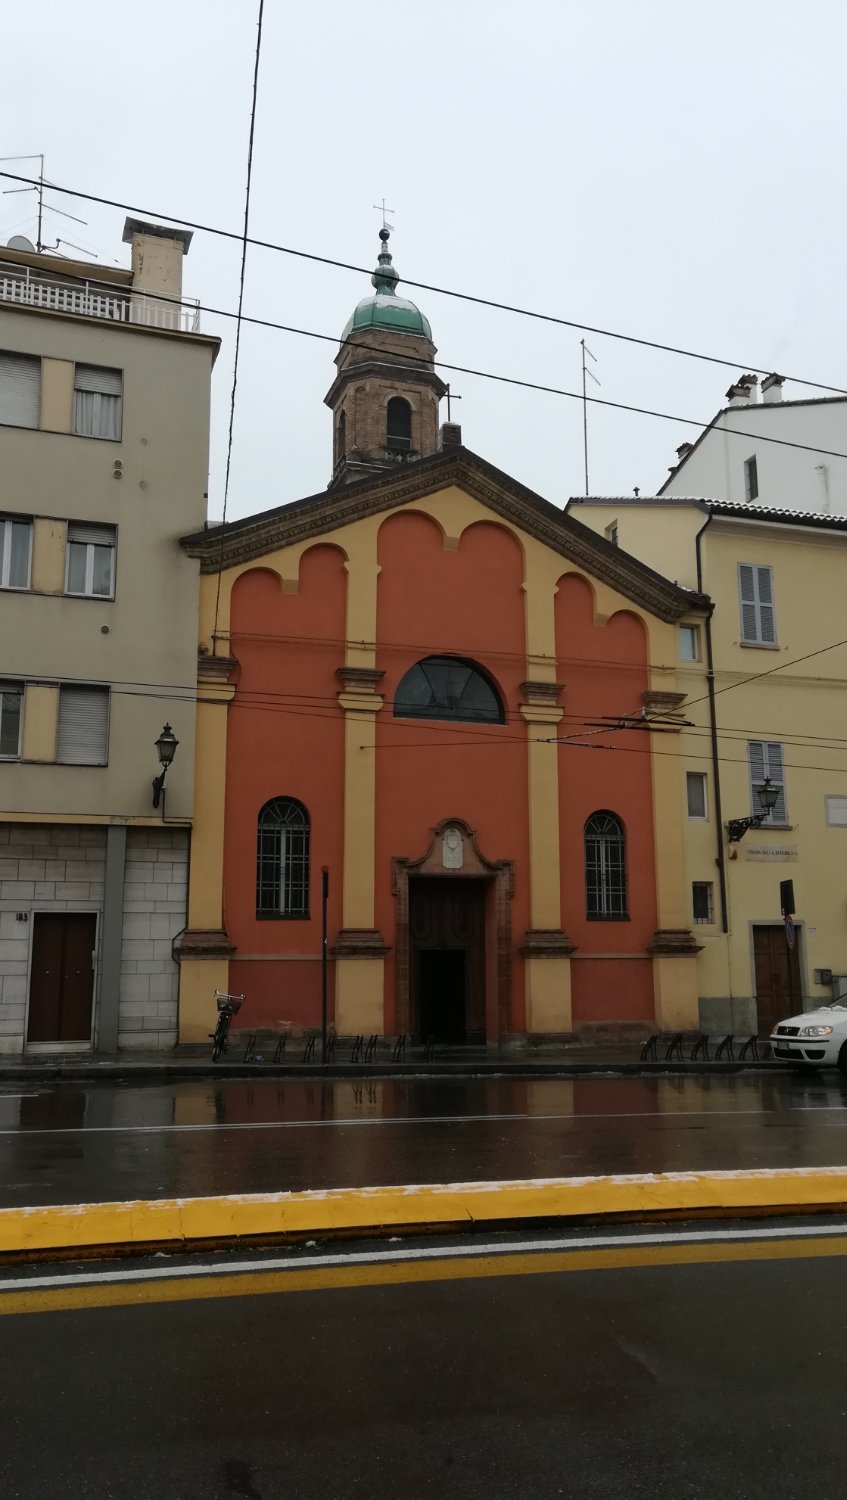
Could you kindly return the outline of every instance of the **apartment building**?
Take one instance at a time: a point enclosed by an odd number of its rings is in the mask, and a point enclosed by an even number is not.
[[[685,783],[677,811],[686,847],[689,916],[701,951],[697,959],[701,1026],[710,1033],[767,1034],[776,1019],[824,1003],[847,988],[847,739],[847,610],[844,581],[847,576],[847,515],[752,505],[743,501],[662,497],[571,499],[570,513],[684,587],[707,593],[715,605],[709,622],[683,616],[677,631],[675,668],[680,689]],[[787,879],[794,887],[794,947],[788,947],[779,887]],[[759,790],[767,785],[774,806],[766,813]]]
[[[676,451],[677,457],[656,495],[663,497],[709,496],[733,502],[820,514],[847,514],[847,396],[800,387],[800,394],[787,394],[784,378],[772,373],[760,381],[755,374],[740,375],[726,391],[725,403],[694,441],[683,441]]]
[[[200,333],[197,307],[182,298],[182,265],[191,233],[128,218],[122,238],[130,247],[130,268],[110,268],[37,253],[16,242],[0,250],[0,1052],[172,1046],[176,1038],[179,973],[172,942],[186,923],[187,867],[193,800],[198,570],[177,539],[205,519],[208,466],[210,377],[220,341]],[[162,771],[157,750],[167,724],[178,744],[156,807],[151,781]]]

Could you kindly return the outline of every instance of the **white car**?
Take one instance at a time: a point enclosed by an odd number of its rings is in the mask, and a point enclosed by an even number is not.
[[[776,1025],[770,1037],[774,1058],[819,1067],[838,1066],[842,1073],[847,1074],[847,997],[828,1005],[821,1006],[811,1011],[790,1017]]]

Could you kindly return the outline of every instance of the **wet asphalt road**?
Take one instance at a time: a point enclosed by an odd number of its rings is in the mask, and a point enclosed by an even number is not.
[[[749,1500],[839,1500],[844,1493],[844,1435],[847,1418],[847,1278],[844,1257],[775,1259],[757,1247],[754,1259],[725,1263],[486,1275],[294,1291],[262,1290],[211,1300],[182,1300],[1,1316],[0,1361],[3,1401],[0,1477],[6,1500],[111,1500],[232,1500],[555,1500],[711,1500],[726,1494]]]
[[[847,1085],[835,1074],[811,1078],[744,1074],[736,1076],[546,1080],[486,1079],[419,1079],[371,1083],[240,1080],[189,1082],[147,1087],[103,1085],[6,1086],[0,1093],[0,1207],[151,1197],[648,1171],[841,1165],[847,1161]]]

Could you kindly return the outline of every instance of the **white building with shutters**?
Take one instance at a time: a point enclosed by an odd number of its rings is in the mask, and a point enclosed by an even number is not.
[[[192,237],[189,233],[128,219],[124,232],[132,264],[126,269],[93,266],[14,245],[0,249],[0,1052],[166,1047],[175,1043],[179,973],[172,940],[186,924],[187,858],[193,803],[198,574],[177,539],[205,522],[208,467],[210,377],[219,341],[200,333],[197,308],[182,297],[182,263]],[[155,743],[167,721],[180,742],[158,808],[153,807],[152,780],[161,771]]]
[[[707,626],[683,620],[678,632],[678,661],[667,664],[687,690],[678,710],[686,722],[680,730],[686,753],[685,801],[678,809],[686,840],[692,923],[702,947],[698,960],[702,1027],[713,1034],[765,1034],[775,1019],[830,999],[847,971],[847,524],[847,514],[779,509],[726,500],[664,496],[571,499],[569,513],[684,587],[709,595],[714,611]],[[796,948],[787,950],[780,906],[780,881],[794,882]],[[730,824],[762,813],[758,789],[769,780],[776,797],[773,812],[739,838]]]
[[[733,502],[829,515],[847,515],[847,396],[802,390],[796,397],[786,398],[784,378],[772,373],[760,382],[755,375],[743,375],[726,391],[726,403],[694,441],[682,441],[669,474],[656,493],[663,497],[709,496]]]

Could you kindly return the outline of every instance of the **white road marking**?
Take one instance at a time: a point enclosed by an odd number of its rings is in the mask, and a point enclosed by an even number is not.
[[[794,1113],[843,1113],[847,1124],[847,1105],[824,1105],[792,1106],[784,1110],[751,1109],[703,1110],[663,1110],[655,1111],[564,1114],[505,1113],[470,1115],[399,1117],[360,1117],[320,1120],[270,1121],[118,1126],[92,1126],[20,1129],[10,1128],[0,1129],[0,1136],[27,1136],[110,1133],[186,1133],[212,1131],[223,1131],[337,1128],[341,1127],[455,1124],[518,1121],[549,1122],[559,1120],[580,1124],[588,1120],[675,1119],[691,1119],[746,1116],[770,1116],[775,1118]]]
[[[0,1279],[0,1292],[115,1283],[138,1282],[216,1275],[220,1276],[264,1272],[475,1257],[651,1246],[679,1243],[687,1244],[751,1242],[847,1236],[847,1224],[810,1226],[805,1225],[735,1230],[727,1229],[679,1231],[667,1230],[627,1235],[605,1235],[498,1242],[471,1243],[446,1247],[424,1247],[396,1250],[380,1250],[305,1256],[290,1256],[220,1263],[213,1261],[196,1264]]]

